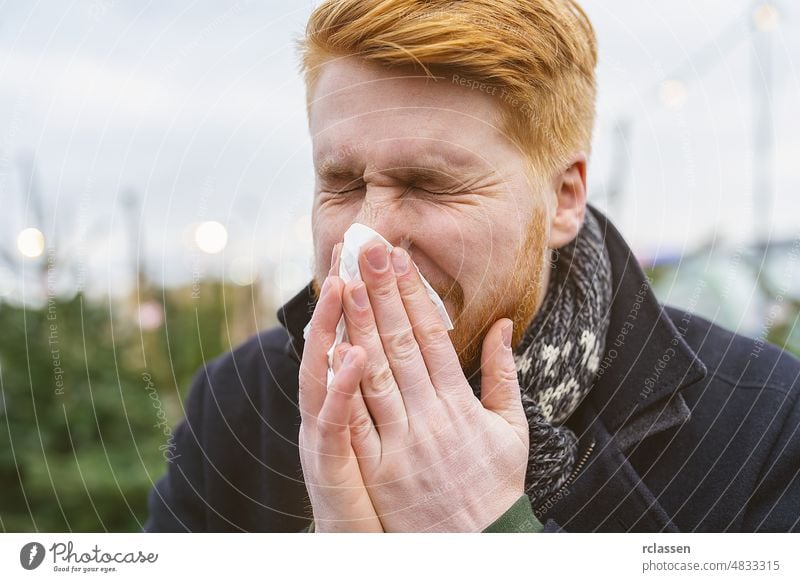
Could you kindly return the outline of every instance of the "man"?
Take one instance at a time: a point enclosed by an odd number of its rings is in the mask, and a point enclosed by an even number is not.
[[[322,3],[310,18],[303,51],[316,179],[313,208],[314,281],[278,311],[281,324],[206,366],[197,376],[187,403],[187,418],[175,431],[176,456],[150,496],[149,531],[699,531],[788,531],[797,529],[800,510],[799,362],[779,349],[735,335],[693,315],[660,306],[624,240],[601,213],[586,205],[586,169],[594,116],[596,48],[592,26],[571,0],[475,0],[456,3],[401,0],[341,0]],[[344,232],[355,221],[370,226],[396,247],[390,254],[381,243],[368,244],[358,261],[364,281],[346,283],[337,277],[337,257]],[[455,327],[448,333],[426,293],[414,265],[441,296]],[[334,378],[328,386],[328,353],[340,317],[345,316],[349,340],[334,353]],[[312,321],[307,341],[302,331]]]

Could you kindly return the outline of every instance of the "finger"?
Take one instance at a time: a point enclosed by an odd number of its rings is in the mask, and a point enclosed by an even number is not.
[[[311,327],[304,346],[299,375],[298,405],[304,422],[313,422],[317,418],[322,407],[327,389],[328,358],[327,353],[335,338],[336,327],[342,314],[341,297],[342,281],[337,277],[327,277],[324,283],[311,320]]]
[[[344,359],[345,354],[350,348],[352,345],[346,342],[343,342],[338,345],[334,351],[333,365],[333,369],[334,373],[338,373]]]
[[[336,460],[345,460],[351,456],[350,422],[353,398],[358,389],[358,385],[363,373],[366,358],[363,349],[356,347],[348,349],[340,369],[329,388],[317,422],[318,439],[318,449],[320,454],[329,458],[324,462],[336,464]]]
[[[397,286],[388,251],[382,243],[369,245],[359,258],[361,273],[367,288],[370,304],[389,365],[402,394],[404,403],[409,410],[409,418],[415,409],[425,408],[431,405],[436,394],[415,337]]]
[[[341,256],[341,249],[344,244],[340,242],[333,246],[331,265],[329,272],[329,275],[334,276],[338,275]]]
[[[353,396],[350,421],[351,435],[351,445],[360,465],[370,472],[380,463],[382,452],[381,438],[368,409],[360,389]]]
[[[464,377],[458,357],[443,321],[428,293],[419,273],[405,250],[399,247],[394,247],[391,257],[399,292],[434,388],[439,393],[450,388],[461,390],[467,389],[463,382],[454,383],[453,379]]]
[[[521,399],[521,394],[513,352],[511,348],[512,322],[508,319],[501,319],[492,326],[483,341],[481,357],[481,402],[485,408],[501,416],[514,428],[521,440],[528,446],[529,436],[529,429]]]
[[[361,384],[361,390],[364,401],[381,437],[386,438],[405,435],[408,429],[408,421],[406,407],[385,353],[372,313],[366,288],[363,282],[354,281],[346,284],[343,293],[345,320],[348,337],[353,344],[360,346],[365,350],[368,363]]]
[[[373,466],[381,457],[381,446],[380,437],[374,424],[359,388],[353,395],[351,406],[351,414],[349,422],[350,427],[352,448],[360,463],[367,463],[369,467]],[[352,345],[343,341],[334,352],[334,374],[338,373],[342,366],[342,362],[346,353]]]

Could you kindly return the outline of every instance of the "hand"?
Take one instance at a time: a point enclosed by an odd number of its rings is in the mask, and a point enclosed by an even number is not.
[[[503,513],[523,494],[529,446],[528,424],[522,406],[511,342],[512,322],[506,318],[494,323],[482,344],[482,399],[476,399],[465,377],[450,338],[407,253],[398,246],[390,257],[381,243],[369,246],[359,258],[363,282],[348,282],[342,295],[350,343],[364,349],[368,364],[360,379],[360,390],[369,412],[359,427],[360,440],[351,442],[370,497],[385,531],[482,531]],[[342,390],[351,394],[356,388],[342,386]]]
[[[368,435],[360,428],[369,415],[358,388],[365,365],[365,354],[362,348],[341,344],[335,352],[334,365],[335,377],[330,387],[326,387],[328,365],[327,352],[334,341],[336,326],[342,314],[342,280],[330,275],[326,280],[312,318],[311,330],[304,347],[299,376],[299,403],[301,415],[299,446],[303,474],[313,509],[316,532],[383,532],[383,527],[376,514],[362,479],[357,460],[352,445]],[[338,264],[333,260],[332,273],[338,272]]]

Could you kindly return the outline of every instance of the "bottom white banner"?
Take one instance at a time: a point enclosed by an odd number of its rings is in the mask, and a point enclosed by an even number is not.
[[[392,535],[336,534],[1,534],[0,539],[0,580],[175,580],[189,576],[235,580],[257,579],[262,581],[299,579],[352,580],[407,580],[414,575],[425,581],[440,577],[446,581],[462,575],[468,580],[541,580],[552,576],[562,580],[583,576],[617,581],[654,579],[663,580],[800,580],[797,556],[800,538],[793,534],[496,534],[398,534]]]

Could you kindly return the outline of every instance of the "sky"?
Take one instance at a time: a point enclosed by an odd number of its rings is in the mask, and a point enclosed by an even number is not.
[[[315,3],[303,0],[259,2],[150,2],[87,0],[64,2],[0,2],[0,295],[15,297],[30,291],[34,264],[16,252],[17,233],[32,225],[43,231],[54,260],[70,266],[56,284],[65,293],[78,287],[95,294],[123,294],[130,288],[134,263],[144,265],[150,277],[168,284],[182,284],[209,275],[239,276],[251,270],[269,282],[275,301],[286,301],[310,277],[312,169],[303,84],[300,78],[295,44]],[[768,41],[773,82],[766,93],[750,32],[754,2],[747,0],[583,0],[599,40],[597,123],[589,172],[589,201],[607,212],[640,257],[651,260],[683,254],[709,242],[736,245],[750,240],[759,219],[773,238],[790,238],[800,234],[800,79],[800,7],[784,0],[775,4],[780,18]],[[754,197],[756,107],[765,94],[773,120],[772,197],[766,205],[761,189]],[[191,244],[194,225],[211,219],[227,226],[226,250],[216,255],[203,254]],[[617,198],[608,196],[614,183],[620,184]]]

